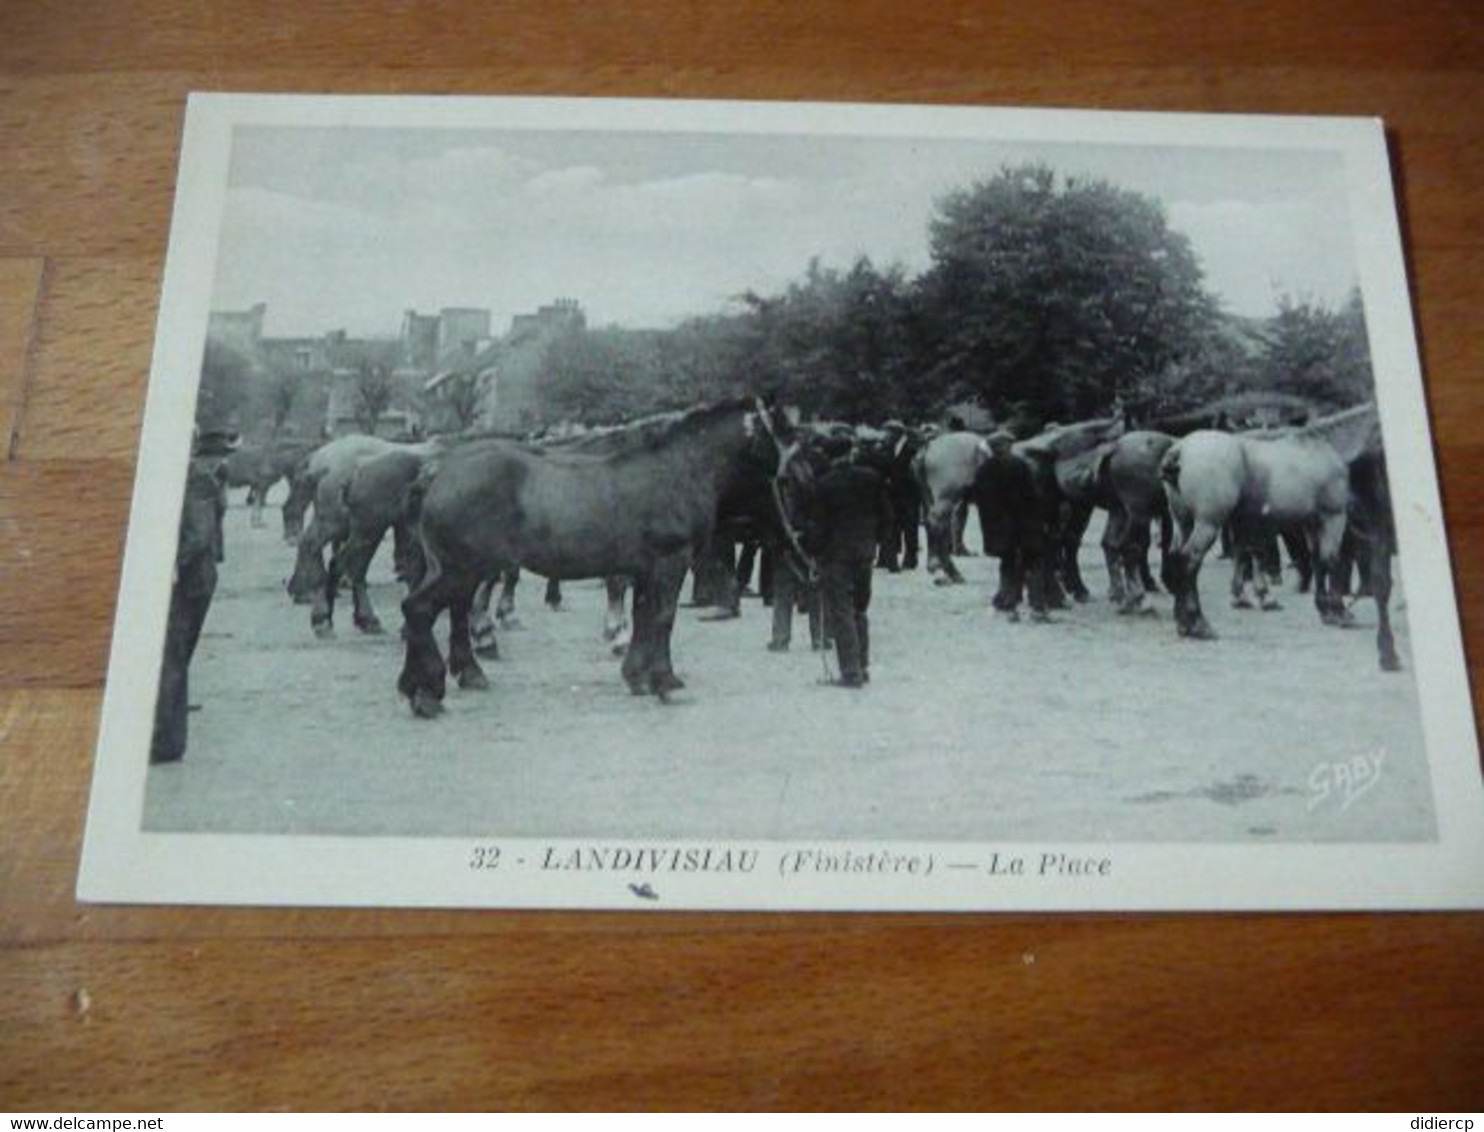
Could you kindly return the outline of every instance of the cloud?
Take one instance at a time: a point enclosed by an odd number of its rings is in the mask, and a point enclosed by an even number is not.
[[[1311,299],[1336,305],[1356,283],[1353,252],[1348,239],[1348,225],[1335,222],[1334,203],[1310,198],[1261,204],[1231,199],[1205,203],[1176,202],[1169,211],[1172,226],[1189,236],[1206,270],[1207,284],[1234,312],[1251,315],[1270,314],[1280,296]]]

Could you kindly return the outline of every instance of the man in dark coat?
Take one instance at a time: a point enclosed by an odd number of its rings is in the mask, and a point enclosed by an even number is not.
[[[1002,430],[988,438],[992,455],[981,465],[969,496],[979,511],[985,553],[1000,558],[1000,586],[993,600],[993,607],[1017,620],[1022,594],[1028,597],[1034,620],[1047,620],[1047,539],[1041,501],[1031,465],[1012,451],[1013,436]]]
[[[808,507],[809,527],[806,546],[819,561],[821,590],[827,632],[834,638],[840,672],[836,684],[857,689],[869,681],[869,610],[873,569],[878,547],[877,536],[891,514],[885,481],[879,472],[852,460],[849,440],[828,441],[825,452],[834,463],[815,483]]]
[[[188,471],[174,564],[174,578],[166,630],[150,754],[150,763],[177,762],[184,757],[187,739],[188,691],[188,668],[200,636],[217,582],[217,563],[223,559],[222,520],[226,504],[222,461],[236,446],[235,434],[207,431],[196,438]]]
[[[923,445],[900,421],[890,420],[882,427],[886,437],[883,472],[886,478],[892,513],[889,521],[883,528],[878,566],[895,574],[901,569],[914,570],[918,566],[921,517],[921,488],[913,471],[914,460]]]

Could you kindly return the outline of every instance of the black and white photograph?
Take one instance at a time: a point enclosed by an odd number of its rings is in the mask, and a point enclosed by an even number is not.
[[[604,907],[1054,908],[1405,907],[1480,903],[1481,777],[1383,131],[1370,121],[805,105],[195,96],[189,110],[80,891],[102,900]]]

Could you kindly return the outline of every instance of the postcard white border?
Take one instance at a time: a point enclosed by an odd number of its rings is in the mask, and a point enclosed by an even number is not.
[[[1379,120],[870,105],[565,99],[194,94],[187,108],[176,197],[78,887],[79,899],[98,902],[475,907],[925,910],[1048,910],[1401,909],[1484,907],[1484,787],[1383,127]],[[819,843],[250,836],[145,833],[141,829],[148,749],[176,531],[210,304],[232,129],[238,125],[767,133],[1334,151],[1346,160],[1355,247],[1392,481],[1415,669],[1438,831],[1435,843],[1318,845]],[[578,852],[620,854],[675,849],[677,862],[737,863],[754,852],[752,870],[553,868]],[[794,869],[800,852],[847,862],[877,853],[920,860],[918,872]],[[1103,876],[1036,875],[1044,853],[1110,862]],[[470,867],[493,847],[500,851],[493,867]],[[1025,874],[996,871],[1020,857]]]

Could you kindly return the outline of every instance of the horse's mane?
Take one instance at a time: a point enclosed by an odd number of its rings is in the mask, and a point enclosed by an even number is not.
[[[680,411],[668,411],[653,414],[606,426],[601,426],[564,436],[543,439],[537,442],[541,447],[554,451],[577,452],[594,450],[606,451],[636,446],[646,446],[685,414]]]
[[[1154,419],[1147,427],[1176,435],[1206,427],[1219,418],[1237,417],[1260,410],[1276,410],[1299,418],[1325,409],[1321,403],[1298,395],[1279,392],[1250,391],[1226,396],[1196,408]]]
[[[753,398],[739,396],[701,405],[685,410],[661,412],[571,438],[535,446],[536,451],[552,454],[604,456],[620,456],[653,450],[665,446],[677,436],[686,433],[727,414],[751,410],[756,406]]]

